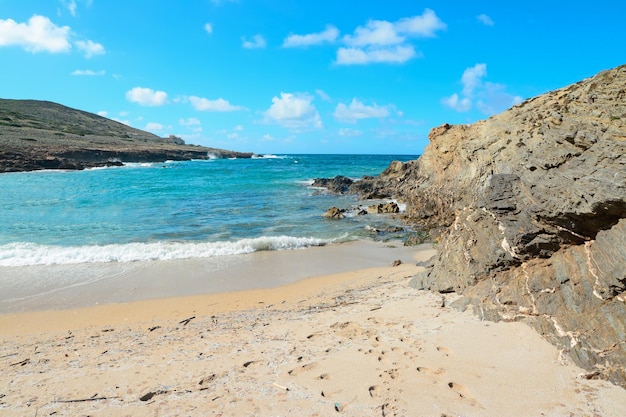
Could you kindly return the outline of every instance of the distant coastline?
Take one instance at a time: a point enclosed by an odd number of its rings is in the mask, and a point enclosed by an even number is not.
[[[250,158],[255,155],[250,152],[240,152],[186,144],[182,139],[172,135],[164,139],[152,134],[97,115],[63,106],[59,104],[45,101],[0,99],[0,173],[28,171],[47,169],[81,170],[87,168],[122,165],[126,163],[141,162],[156,162],[222,158]]]

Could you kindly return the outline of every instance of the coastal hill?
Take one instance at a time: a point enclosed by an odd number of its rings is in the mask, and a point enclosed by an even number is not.
[[[380,176],[356,182],[350,189],[363,195],[396,197],[407,203],[407,222],[421,225],[437,235],[439,251],[429,270],[413,280],[412,286],[442,293],[457,292],[465,297],[457,304],[461,309],[470,306],[484,319],[526,322],[562,350],[559,360],[572,361],[589,371],[587,378],[602,377],[626,388],[626,69],[625,65],[598,74],[575,84],[528,100],[500,114],[470,125],[442,125],[431,130],[428,145],[419,160],[406,163],[394,162]]]
[[[250,158],[252,154],[188,145],[178,137],[161,138],[152,134],[94,114],[66,107],[52,102],[32,100],[16,100],[0,99],[0,172],[27,171],[42,169],[81,169],[98,166],[119,165],[124,162],[161,162],[167,160],[207,159],[211,157],[226,158]]]

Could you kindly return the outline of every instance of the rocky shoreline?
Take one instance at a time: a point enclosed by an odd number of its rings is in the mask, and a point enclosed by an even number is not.
[[[464,296],[456,305],[461,309],[470,306],[485,320],[524,321],[559,348],[562,361],[570,360],[589,371],[592,378],[604,378],[626,388],[626,64],[580,82],[526,101],[501,114],[471,125],[442,125],[429,132],[430,143],[417,161],[392,163],[380,176],[350,183],[339,177],[324,185],[337,192],[351,192],[370,198],[394,198],[407,204],[405,222],[440,231],[438,257],[427,271],[412,280],[413,287],[444,293],[455,292]]]
[[[52,169],[82,170],[88,168],[107,166],[116,166],[134,162],[163,162],[167,160],[182,160],[224,158],[251,158],[253,154],[185,144],[183,140],[174,136],[162,138],[97,115],[66,107],[55,103],[31,100],[10,100],[0,99],[0,173]]]

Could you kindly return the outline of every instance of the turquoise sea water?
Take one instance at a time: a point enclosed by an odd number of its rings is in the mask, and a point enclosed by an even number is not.
[[[217,256],[265,250],[289,249],[357,239],[373,239],[378,236],[367,226],[380,227],[390,219],[384,216],[355,216],[339,221],[323,219],[322,214],[331,206],[347,208],[358,204],[357,197],[329,195],[311,187],[313,178],[343,175],[357,179],[365,175],[377,175],[394,160],[408,161],[418,156],[407,155],[280,155],[249,159],[193,161],[150,164],[132,164],[122,167],[76,171],[43,171],[0,175],[0,266],[48,265],[99,262],[121,262],[157,259],[176,259]]]

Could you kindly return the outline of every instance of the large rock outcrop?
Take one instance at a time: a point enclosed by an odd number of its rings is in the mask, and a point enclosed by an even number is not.
[[[457,292],[464,295],[463,305],[473,305],[477,313],[490,320],[522,320],[535,328],[562,349],[562,356],[589,370],[591,375],[606,378],[626,388],[626,66],[621,66],[575,84],[526,101],[501,114],[471,125],[444,125],[431,130],[429,144],[418,161],[395,163],[377,178],[360,181],[354,188],[366,195],[374,189],[407,202],[407,221],[431,227],[446,226],[439,243],[439,253],[432,269],[413,280],[416,287],[443,292]]]

